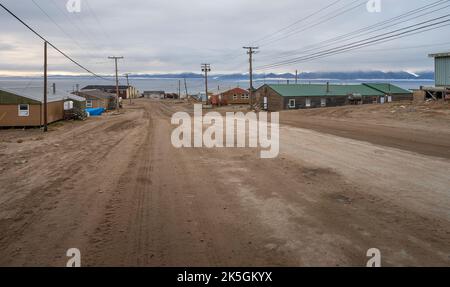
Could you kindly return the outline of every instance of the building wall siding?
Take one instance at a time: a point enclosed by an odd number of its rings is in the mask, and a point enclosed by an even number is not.
[[[450,86],[450,57],[441,57],[435,59],[435,68],[436,86],[442,87],[443,86]]]
[[[268,86],[264,86],[256,91],[256,99],[259,105],[262,107],[264,106],[264,97],[268,97],[268,111],[275,111],[291,109],[319,108],[322,107],[322,99],[325,99],[326,107],[334,107],[347,105],[351,104],[347,96],[301,96],[283,97]],[[362,104],[368,104],[381,103],[381,96],[376,94],[374,95],[366,95],[362,97]],[[413,97],[412,93],[410,94],[396,94],[392,95],[392,101],[412,101]],[[295,107],[290,107],[289,103],[291,99],[295,99]],[[306,107],[307,99],[310,99],[310,106]]]
[[[258,90],[255,94],[256,102],[262,107],[264,103],[264,98],[267,97],[268,107],[268,111],[278,111],[284,109],[284,104],[283,97],[281,96],[269,87],[262,87],[262,88]]]
[[[250,98],[247,99],[242,97],[245,95],[249,95],[249,92],[237,92],[229,91],[221,94],[222,98],[222,100],[226,102],[228,104],[237,104],[246,105],[250,104]],[[238,96],[237,97],[237,99],[234,99],[234,95]]]
[[[27,117],[18,117],[18,105],[0,105],[0,127],[27,127],[42,126],[44,119],[44,110],[42,104],[34,104],[30,106],[30,115]],[[64,119],[64,101],[54,102],[48,104],[48,123],[55,122]]]

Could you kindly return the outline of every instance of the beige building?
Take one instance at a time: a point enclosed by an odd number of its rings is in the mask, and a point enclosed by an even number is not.
[[[0,127],[36,127],[44,125],[43,87],[29,87],[27,88],[0,88]],[[48,106],[47,115],[48,123],[55,122],[64,119],[64,102],[71,100],[80,101],[79,97],[62,92],[54,90],[48,93]]]
[[[86,108],[103,108],[106,110],[112,110],[116,108],[116,96],[113,94],[101,91],[102,90],[82,90],[74,94],[78,94],[77,95],[86,99]]]

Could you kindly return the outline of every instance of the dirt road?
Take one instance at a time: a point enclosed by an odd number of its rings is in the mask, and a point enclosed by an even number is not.
[[[66,266],[65,252],[70,248],[80,248],[83,266],[365,266],[367,249],[375,248],[381,249],[383,266],[450,266],[450,159],[413,152],[413,148],[397,149],[390,147],[286,125],[281,127],[281,154],[277,159],[260,160],[257,151],[245,149],[174,149],[170,141],[170,118],[174,112],[184,110],[186,106],[142,100],[126,108],[125,115],[108,116],[83,123],[66,124],[44,136],[35,132],[0,132],[0,266]]]

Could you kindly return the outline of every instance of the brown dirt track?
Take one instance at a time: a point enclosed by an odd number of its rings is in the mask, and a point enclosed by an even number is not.
[[[336,115],[345,110],[333,109],[281,113],[281,155],[272,161],[259,159],[257,151],[246,149],[174,149],[170,141],[170,118],[173,112],[192,109],[183,104],[139,100],[119,116],[111,115],[81,123],[65,123],[44,136],[37,131],[0,131],[0,266],[65,266],[67,249],[76,247],[82,251],[82,266],[365,266],[368,248],[380,248],[384,266],[450,266],[450,143],[449,115],[438,113],[436,126],[432,122],[388,117],[390,110],[381,121],[355,114]],[[374,107],[350,107],[365,114]]]

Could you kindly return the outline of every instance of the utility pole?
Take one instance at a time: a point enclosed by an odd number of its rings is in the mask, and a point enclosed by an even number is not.
[[[130,87],[129,78],[130,73],[125,73],[126,78],[127,82],[127,86],[129,90]],[[129,97],[130,105],[132,104],[132,98],[130,93]]]
[[[206,101],[206,105],[210,104],[209,103],[208,92],[208,72],[212,71],[211,70],[211,68],[210,64],[202,64],[202,72],[206,73],[205,74],[205,85]]]
[[[186,78],[184,78],[185,94],[186,92],[186,99],[188,99],[189,95],[188,97],[188,92]]]
[[[48,101],[47,97],[48,89],[48,68],[47,49],[47,42],[45,42],[44,45],[44,132],[48,132]]]
[[[250,105],[253,106],[253,94],[254,90],[253,83],[253,54],[257,53],[254,51],[259,49],[259,47],[242,47],[247,50],[247,54],[249,55],[249,66],[250,84]]]
[[[180,101],[181,97],[181,80],[179,80],[178,83],[178,98]]]
[[[295,75],[295,84],[298,84],[298,70],[296,70]]]
[[[116,83],[116,109],[118,113],[119,111],[119,87],[118,70],[118,61],[119,59],[123,59],[125,57],[120,56],[120,57],[115,56],[111,56],[107,58],[115,60],[115,65]]]

